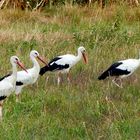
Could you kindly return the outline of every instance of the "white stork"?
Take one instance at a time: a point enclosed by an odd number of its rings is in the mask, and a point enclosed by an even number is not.
[[[122,82],[121,80],[126,77],[130,76],[140,65],[140,58],[138,59],[128,59],[120,61],[118,61],[113,64],[105,71],[98,77],[99,80],[103,80],[107,78],[108,77],[112,76],[116,77],[112,80],[113,83],[117,85],[117,86],[122,88]],[[118,83],[116,82],[120,82],[120,84]]]
[[[28,75],[26,72],[22,71],[18,71],[17,74],[16,86],[15,90],[16,96],[16,102],[20,101],[19,100],[19,96],[23,87],[27,85],[34,84],[37,80],[39,75],[40,67],[40,66],[37,60],[35,59],[37,58],[42,62],[46,64],[44,60],[40,57],[38,52],[36,50],[32,50],[30,53],[30,59],[31,59],[33,63],[33,67],[27,70],[28,71]]]
[[[40,69],[40,75],[43,75],[45,72],[50,71],[57,71],[58,73],[58,77],[57,82],[59,86],[61,79],[60,74],[63,73],[67,73],[67,79],[69,83],[70,81],[69,71],[71,68],[72,67],[81,60],[82,56],[86,64],[87,62],[87,57],[85,52],[86,52],[85,48],[82,46],[78,48],[78,54],[77,56],[70,54],[69,54],[58,56],[53,59],[44,67]]]
[[[11,75],[7,75],[0,79],[0,118],[2,121],[2,110],[3,100],[8,96],[15,90],[15,86],[17,77],[17,69],[16,65],[18,65],[24,70],[27,72],[23,65],[20,61],[18,57],[16,56],[12,56],[10,59],[10,61],[12,65],[12,70],[13,68],[12,72],[13,71]]]

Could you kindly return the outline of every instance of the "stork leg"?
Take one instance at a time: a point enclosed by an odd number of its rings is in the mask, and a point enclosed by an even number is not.
[[[48,75],[45,80],[45,85],[48,83],[49,77]]]
[[[20,100],[20,95],[18,94],[16,94],[16,102],[19,102]]]
[[[0,101],[0,121],[2,121],[2,109],[3,101]]]
[[[67,76],[67,80],[70,85],[71,80],[70,77],[70,73],[68,71]]]
[[[61,75],[59,71],[57,80],[57,84],[59,87],[61,80]]]
[[[122,79],[120,78],[119,77],[120,87],[123,88],[122,83]]]
[[[120,78],[116,78],[112,80],[113,83],[120,88],[122,88],[122,80]],[[118,82],[119,80],[120,84]]]
[[[16,96],[16,102],[20,102],[20,94],[23,87],[24,86],[16,86],[15,92]]]

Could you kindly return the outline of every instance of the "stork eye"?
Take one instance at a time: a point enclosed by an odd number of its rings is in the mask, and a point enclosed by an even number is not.
[[[17,60],[19,59],[15,58],[16,61],[19,61]]]
[[[36,53],[35,51],[35,55],[39,55]]]

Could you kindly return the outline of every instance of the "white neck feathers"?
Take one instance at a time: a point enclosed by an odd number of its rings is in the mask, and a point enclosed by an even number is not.
[[[35,57],[31,56],[30,57],[33,63],[33,68],[38,71],[40,70],[40,66],[38,62]]]

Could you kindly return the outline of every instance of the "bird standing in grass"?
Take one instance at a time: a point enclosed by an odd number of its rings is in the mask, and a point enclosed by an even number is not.
[[[60,84],[61,80],[61,73],[67,73],[67,79],[70,83],[70,78],[69,71],[75,64],[79,62],[82,58],[82,56],[86,64],[87,62],[87,57],[85,52],[86,52],[85,48],[82,46],[78,48],[78,54],[77,56],[70,54],[69,54],[58,56],[51,60],[47,65],[40,69],[40,73],[38,74],[42,75],[46,72],[49,71],[54,72],[52,71],[56,71],[58,72],[58,76],[57,81],[58,85]]]
[[[45,61],[40,57],[38,52],[36,50],[32,50],[30,53],[30,59],[31,59],[33,63],[33,67],[27,70],[28,71],[28,75],[26,72],[22,71],[18,71],[17,74],[16,86],[15,90],[16,96],[16,100],[18,103],[19,99],[19,96],[23,87],[27,85],[34,84],[37,80],[39,75],[40,67],[40,66],[37,60],[36,61],[36,57],[38,59],[46,65]]]
[[[22,64],[17,56],[12,56],[10,59],[11,65],[12,63],[12,70],[13,68],[12,73],[11,75],[7,75],[0,79],[0,118],[2,121],[2,110],[3,100],[12,93],[15,89],[16,82],[17,76],[17,69],[16,65],[18,65],[27,73],[26,69],[24,68],[23,64]]]
[[[105,71],[98,77],[99,80],[103,80],[107,78],[107,77],[114,76],[114,79],[112,81],[113,83],[117,85],[117,86],[122,88],[122,79],[131,75],[140,65],[140,58],[138,59],[128,59],[116,62],[113,64]]]

